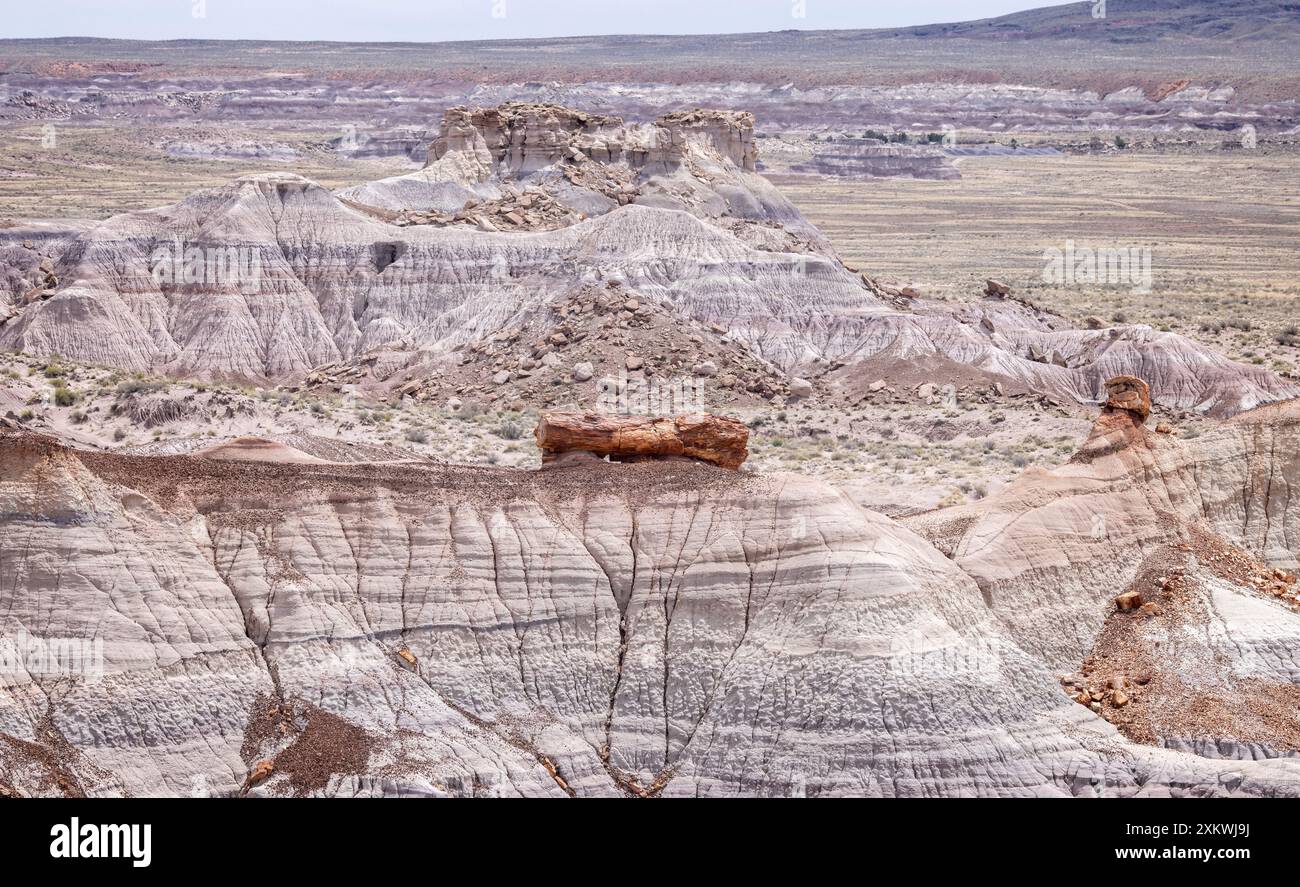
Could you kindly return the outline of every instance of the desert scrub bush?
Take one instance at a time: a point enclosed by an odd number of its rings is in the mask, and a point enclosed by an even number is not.
[[[965,500],[965,496],[960,489],[953,489],[943,498],[938,503],[938,508],[946,508],[962,504]]]
[[[85,423],[88,417],[84,411],[76,410],[70,414],[69,419],[71,423],[80,425]]]
[[[116,395],[120,397],[140,393],[149,393],[159,390],[164,387],[161,383],[149,380],[140,375],[136,375],[130,379],[118,383],[115,389]]]
[[[462,403],[459,409],[454,412],[455,417],[464,421],[472,421],[478,418],[483,412],[483,408],[477,401],[467,400]]]
[[[116,442],[120,442],[126,438],[127,434],[124,428],[118,427],[113,434],[113,440]]]
[[[405,439],[410,442],[420,444],[424,444],[428,443],[429,437],[428,432],[422,428],[411,428],[406,431],[405,435]]]
[[[499,424],[495,431],[496,435],[505,440],[518,440],[523,437],[524,431],[522,424],[515,420],[511,419],[507,419]]]
[[[1288,325],[1275,335],[1274,340],[1281,345],[1294,347],[1300,344],[1300,329],[1295,325]]]
[[[55,386],[53,396],[55,404],[61,407],[66,407],[71,406],[76,402],[77,398],[76,393],[61,384]]]

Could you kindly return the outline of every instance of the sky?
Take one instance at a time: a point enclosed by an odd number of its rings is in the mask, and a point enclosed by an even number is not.
[[[1057,3],[1061,0],[750,0],[38,0],[9,3],[0,21],[0,38],[78,36],[145,39],[222,39],[380,41],[443,41],[614,34],[700,34],[782,30],[890,27],[985,18]]]

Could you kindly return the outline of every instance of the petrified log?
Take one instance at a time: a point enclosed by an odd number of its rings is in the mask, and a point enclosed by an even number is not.
[[[611,415],[597,413],[549,412],[542,415],[535,433],[536,441],[543,454],[543,462],[550,462],[564,452],[584,451],[619,459],[683,456],[708,462],[730,469],[737,469],[747,457],[748,427],[739,420],[701,413],[664,417]]]

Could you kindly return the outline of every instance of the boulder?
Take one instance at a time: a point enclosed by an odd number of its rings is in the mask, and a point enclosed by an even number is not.
[[[791,380],[789,388],[791,398],[805,398],[811,396],[813,392],[813,387],[811,382],[802,378],[796,377]]]
[[[1010,294],[1011,290],[1007,284],[995,279],[988,279],[986,282],[985,294],[990,296],[1005,297]]]
[[[563,453],[579,450],[620,460],[647,458],[686,457],[708,462],[730,469],[737,469],[747,457],[748,428],[744,423],[732,418],[700,413],[669,417],[611,415],[588,412],[551,412],[543,414],[535,432],[536,441],[543,454],[543,463],[552,462]]]
[[[580,362],[574,366],[573,373],[575,381],[580,382],[588,381],[594,377],[594,370],[593,365],[589,362]]]
[[[260,760],[248,774],[247,781],[247,785],[251,786],[256,785],[272,775],[275,766],[271,760]]]
[[[1146,382],[1134,376],[1123,375],[1112,378],[1105,383],[1107,398],[1105,405],[1105,411],[1124,410],[1134,414],[1144,422],[1149,417],[1151,410],[1151,398],[1150,389]]]
[[[1128,591],[1118,595],[1115,599],[1116,608],[1120,611],[1130,611],[1139,608],[1143,602],[1141,593],[1137,591]]]

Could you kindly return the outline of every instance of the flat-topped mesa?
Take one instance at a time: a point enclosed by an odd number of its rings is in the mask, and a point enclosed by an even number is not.
[[[714,110],[697,108],[689,111],[669,112],[657,118],[656,125],[666,136],[667,142],[662,159],[668,162],[680,162],[685,153],[688,142],[695,137],[704,136],[721,156],[745,170],[752,171],[756,170],[757,150],[754,133],[754,116],[751,112]]]
[[[464,152],[491,166],[503,165],[510,172],[527,173],[567,160],[591,159],[603,163],[625,162],[635,169],[651,164],[676,165],[684,162],[691,147],[703,144],[719,156],[745,170],[755,171],[757,156],[752,113],[699,109],[666,113],[649,125],[628,125],[619,117],[596,114],[556,105],[528,103],[507,103],[495,108],[453,107],[444,112],[438,137],[430,144],[427,167],[453,152]]]
[[[582,141],[589,151],[609,140],[613,142],[609,152],[596,149],[592,159],[607,161],[621,157],[623,124],[622,118],[589,113],[551,104],[507,103],[495,108],[479,108],[453,107],[444,112],[439,136],[430,146],[428,163],[433,163],[453,151],[466,151],[483,156],[516,172],[528,172],[556,163],[571,155],[577,136],[587,136]]]
[[[542,451],[544,463],[550,463],[566,452],[586,452],[620,461],[680,457],[693,458],[733,470],[738,469],[747,457],[748,427],[737,419],[701,413],[664,417],[611,415],[588,412],[549,412],[542,414],[535,432],[536,443]]]

